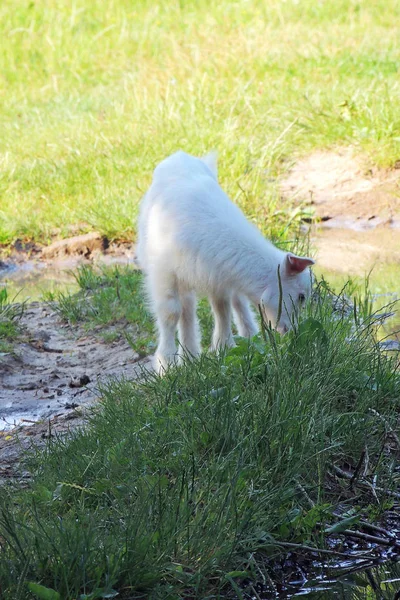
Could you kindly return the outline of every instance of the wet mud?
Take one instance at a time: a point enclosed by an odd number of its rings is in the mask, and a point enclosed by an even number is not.
[[[89,405],[97,398],[96,387],[101,380],[111,376],[115,377],[123,375],[130,378],[136,377],[138,372],[138,362],[143,362],[124,339],[120,339],[115,342],[106,344],[96,335],[89,335],[78,327],[73,328],[61,322],[58,316],[49,307],[38,302],[28,304],[21,320],[22,340],[16,344],[11,352],[3,353],[0,364],[1,397],[0,402],[0,430],[11,429],[22,422],[39,421],[67,411],[77,406]]]
[[[0,356],[0,480],[23,475],[18,466],[21,452],[32,445],[43,445],[50,435],[67,433],[70,429],[83,424],[87,411],[97,403],[99,383],[109,378],[123,376],[133,379],[140,376],[142,369],[151,368],[150,358],[139,357],[123,338],[107,345],[95,334],[88,335],[82,328],[65,325],[47,305],[39,302],[29,303],[21,319],[22,334],[20,339],[11,351]]]

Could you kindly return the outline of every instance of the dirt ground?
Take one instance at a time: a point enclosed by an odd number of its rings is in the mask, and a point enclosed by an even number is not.
[[[36,302],[29,304],[22,318],[22,341],[16,344],[13,351],[0,358],[1,401],[0,408],[0,480],[12,472],[21,449],[28,446],[33,442],[41,444],[52,434],[66,432],[70,427],[82,424],[86,409],[94,404],[98,396],[98,383],[110,377],[124,376],[131,379],[137,377],[143,368],[150,368],[149,358],[141,359],[123,338],[108,345],[94,334],[88,335],[78,327],[73,329],[61,322],[58,316],[42,303]]]
[[[281,194],[314,209],[314,216],[321,221],[311,229],[311,242],[316,251],[316,259],[319,268],[354,275],[363,275],[377,264],[400,264],[400,168],[388,169],[369,168],[366,160],[356,156],[353,149],[347,148],[334,151],[316,152],[296,163],[281,184]]]
[[[42,302],[29,302],[21,320],[22,333],[18,342],[13,345],[13,352],[0,354],[0,480],[18,472],[18,462],[21,451],[33,443],[43,445],[50,435],[64,434],[71,428],[83,424],[86,411],[96,403],[98,383],[109,377],[124,375],[129,378],[137,378],[142,368],[150,368],[150,359],[141,359],[123,338],[107,344],[95,333],[89,335],[78,326],[72,328],[62,322],[49,306]],[[98,233],[91,233],[55,242],[46,247],[18,241],[10,248],[0,249],[0,284],[5,281],[8,290],[17,291],[23,287],[23,294],[16,297],[21,300],[46,289],[48,283],[62,284],[72,280],[71,270],[82,264],[110,265],[115,264],[131,264],[134,259],[134,244],[127,242],[110,243]]]
[[[296,163],[281,184],[281,190],[284,196],[295,198],[299,202],[305,203],[315,208],[315,216],[323,221],[325,227],[350,228],[357,230],[370,229],[380,226],[400,228],[400,161],[397,168],[391,170],[369,167],[366,160],[356,156],[353,148],[344,148],[333,151],[320,151],[312,154]]]

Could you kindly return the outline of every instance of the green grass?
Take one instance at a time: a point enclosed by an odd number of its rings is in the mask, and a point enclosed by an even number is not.
[[[0,354],[12,351],[12,344],[18,337],[20,333],[20,329],[18,323],[23,313],[24,308],[24,304],[14,302],[9,299],[8,293],[6,288],[2,288],[0,291]]]
[[[77,293],[70,294],[62,292],[58,292],[44,295],[46,300],[62,319],[72,325],[79,324],[87,330],[98,332],[102,337],[104,341],[110,343],[124,337],[135,351],[145,355],[154,350],[155,334],[153,318],[149,312],[142,282],[142,275],[140,271],[119,267],[96,269],[90,266],[82,266],[77,269],[75,276],[76,281],[80,288]],[[212,318],[206,301],[201,301],[199,305],[199,315],[205,338],[206,344],[210,342],[212,325]]]
[[[387,264],[383,263],[374,267],[368,277],[354,276],[350,278],[343,273],[339,273],[325,269],[323,276],[326,280],[331,288],[337,293],[344,289],[348,295],[356,295],[360,299],[369,299],[371,302],[371,310],[383,312],[382,307],[386,306],[386,312],[393,312],[392,317],[388,318],[378,334],[382,338],[396,338],[400,339],[400,305],[399,274],[398,265],[394,264]],[[316,264],[314,271],[318,277],[322,276],[322,270]]]
[[[388,492],[399,487],[398,461],[391,431],[398,430],[400,383],[395,353],[380,352],[368,298],[356,311],[333,311],[331,297],[322,283],[320,293],[293,332],[282,338],[267,330],[249,345],[243,340],[225,356],[206,355],[161,379],[146,373],[140,381],[110,380],[100,389],[101,407],[91,418],[89,426],[67,438],[51,438],[45,451],[28,458],[33,477],[26,490],[17,484],[0,489],[0,595],[7,600],[94,600],[119,594],[121,600],[240,597],[237,587],[270,575],[270,562],[285,551],[285,543],[325,546],[324,528],[338,521],[337,507],[347,516],[377,520],[394,499]],[[318,149],[350,144],[376,164],[391,166],[400,156],[400,132],[398,24],[400,5],[393,0],[319,2],[290,0],[129,2],[125,0],[5,2],[0,5],[0,131],[0,244],[9,244],[18,237],[46,242],[52,237],[96,229],[112,238],[135,238],[138,204],[157,162],[178,148],[200,155],[216,147],[220,156],[220,182],[233,199],[265,233],[287,245],[302,211],[280,198],[277,179],[297,157]],[[123,269],[98,271],[84,267],[77,272],[78,294],[47,294],[47,299],[72,326],[80,325],[112,342],[124,335],[136,352],[149,353],[155,340],[154,327],[144,301],[140,274]],[[19,310],[2,291],[0,298],[0,352],[9,351],[17,333]],[[338,478],[334,467],[355,470],[364,451],[368,457],[364,486]],[[205,303],[198,308],[206,342],[211,332],[211,315]],[[376,481],[377,499],[367,490]],[[38,583],[53,592],[31,586]]]
[[[368,302],[358,305],[356,312],[338,309],[344,299],[332,297],[323,283],[294,331],[283,337],[266,329],[250,343],[238,337],[237,347],[220,356],[204,354],[199,360],[169,371],[163,379],[144,373],[141,380],[112,379],[101,386],[101,409],[94,413],[87,428],[73,433],[70,438],[50,439],[46,450],[30,457],[29,467],[33,477],[28,489],[16,485],[0,490],[0,579],[4,600],[26,600],[36,597],[67,600],[107,598],[118,592],[121,600],[235,598],[246,582],[269,577],[271,562],[285,550],[285,542],[325,546],[325,528],[352,515],[355,528],[361,517],[376,521],[394,502],[388,491],[398,489],[397,449],[390,432],[398,428],[400,380],[394,357],[379,352]],[[94,294],[86,296],[88,306],[109,286],[112,276],[81,270],[79,284]],[[336,477],[335,466],[353,472],[366,455],[364,488],[358,474],[352,490],[347,480]],[[140,277],[132,272],[130,285],[119,271],[119,294],[127,286],[140,306]],[[32,595],[27,588],[33,582],[56,592],[50,596]],[[377,499],[367,488],[375,480]],[[118,314],[124,306],[115,304],[113,310]]]
[[[69,235],[73,224],[81,232],[95,228],[112,237],[134,238],[138,201],[148,185],[155,164],[178,147],[199,155],[215,147],[220,153],[220,181],[229,194],[266,233],[283,236],[293,208],[279,198],[276,176],[287,168],[297,155],[340,144],[352,144],[374,162],[390,166],[399,156],[400,124],[398,26],[400,7],[396,0],[339,0],[335,2],[236,0],[218,2],[182,0],[162,2],[115,0],[105,3],[98,0],[15,2],[4,0],[0,8],[0,33],[3,48],[0,55],[1,107],[0,243],[9,243],[18,237],[47,241],[54,234]]]
[[[154,328],[152,319],[148,310],[141,283],[142,279],[141,273],[132,269],[116,267],[97,270],[90,266],[83,266],[78,268],[75,274],[75,278],[79,288],[78,292],[71,294],[60,291],[43,296],[55,311],[67,322],[72,325],[79,324],[88,331],[97,332],[107,344],[124,337],[134,350],[142,354],[149,354],[154,344]]]

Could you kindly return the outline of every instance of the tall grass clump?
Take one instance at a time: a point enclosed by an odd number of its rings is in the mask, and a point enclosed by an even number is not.
[[[24,303],[17,303],[10,299],[6,287],[0,289],[0,353],[9,351],[12,347],[11,342],[15,340],[20,332],[19,321],[23,315],[24,307]]]
[[[27,490],[17,486],[1,489],[0,536],[1,551],[0,580],[5,600],[33,598],[34,583],[54,592],[49,598],[90,599],[113,597],[163,599],[232,597],[232,589],[268,574],[269,561],[284,551],[286,542],[324,547],[327,527],[337,522],[336,508],[347,506],[354,518],[376,516],[392,504],[391,492],[399,482],[395,448],[390,434],[398,425],[400,382],[395,359],[382,353],[375,341],[366,306],[355,312],[336,310],[323,285],[307,313],[290,334],[282,337],[267,328],[250,342],[237,338],[237,346],[223,355],[204,354],[197,360],[171,370],[161,379],[147,372],[138,381],[112,379],[100,387],[101,406],[90,419],[88,426],[66,438],[51,439],[45,449],[29,459],[32,481]],[[349,481],[336,478],[337,470],[354,472],[364,452],[370,457],[364,466],[362,493],[349,492]],[[374,480],[374,495],[367,487]]]

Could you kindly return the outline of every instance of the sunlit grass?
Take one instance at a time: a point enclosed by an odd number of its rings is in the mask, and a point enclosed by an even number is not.
[[[0,57],[1,109],[0,242],[9,242],[19,236],[47,241],[53,233],[68,235],[71,223],[85,231],[95,228],[112,237],[134,238],[138,203],[156,163],[179,147],[197,155],[215,147],[220,153],[220,181],[229,194],[266,233],[287,237],[283,230],[292,207],[279,198],[276,177],[289,166],[294,157],[316,148],[352,143],[374,161],[388,165],[398,158],[400,133],[398,27],[400,5],[393,0],[320,2],[271,0],[200,2],[170,0],[164,3],[116,1],[106,2],[40,0],[36,2],[16,3],[6,0],[0,7],[2,53]]]
[[[372,310],[381,314],[392,314],[392,316],[387,318],[377,331],[377,335],[379,339],[400,339],[400,298],[399,269],[397,264],[389,264],[383,263],[376,266],[368,273],[364,276],[354,276],[350,277],[343,273],[339,273],[325,269],[323,271],[323,276],[326,280],[331,288],[337,293],[343,292],[358,297],[360,301],[364,301],[369,298],[370,305]],[[322,275],[321,269],[316,266],[315,271],[318,277]]]
[[[19,320],[21,319],[24,309],[24,304],[22,303],[15,302],[15,299],[10,299],[7,289],[0,287],[0,361],[1,359],[1,353],[12,351],[12,344],[17,338],[20,333]]]

